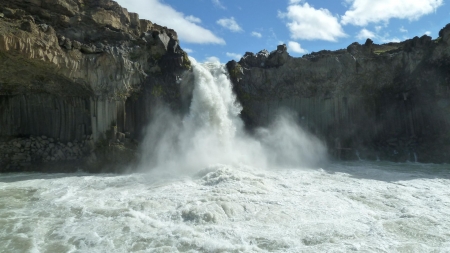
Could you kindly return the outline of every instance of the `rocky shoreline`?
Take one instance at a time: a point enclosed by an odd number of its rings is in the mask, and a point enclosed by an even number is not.
[[[29,167],[33,164],[39,162],[45,163],[63,161],[71,161],[83,158],[87,154],[94,149],[94,143],[91,136],[86,137],[79,144],[77,140],[74,143],[70,142],[64,143],[45,136],[32,137],[28,138],[16,138],[9,141],[0,142],[0,159],[5,162],[6,166],[3,170],[8,171],[13,171],[20,170],[20,167]]]

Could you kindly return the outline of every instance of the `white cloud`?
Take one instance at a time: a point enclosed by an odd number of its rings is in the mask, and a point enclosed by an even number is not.
[[[288,45],[288,50],[291,52],[302,54],[307,53],[308,51],[302,48],[300,44],[296,42],[292,41],[289,41],[287,47]]]
[[[213,4],[217,7],[222,9],[226,9],[226,7],[219,1],[221,0],[212,0]]]
[[[210,56],[210,57],[205,58],[204,62],[209,62],[216,63],[216,62],[220,63],[220,59],[219,58],[214,56]]]
[[[375,26],[376,33],[377,32],[379,32],[382,28],[382,26]]]
[[[187,48],[183,48],[184,51],[188,53],[192,53],[195,52],[191,49]]]
[[[289,3],[290,4],[297,4],[301,2],[303,0],[290,0]]]
[[[373,40],[374,39],[377,37],[372,31],[366,29],[362,29],[358,34],[356,37],[357,39],[361,40],[365,40],[369,38]]]
[[[288,19],[287,26],[290,31],[292,40],[293,39],[337,41],[338,38],[347,36],[343,30],[337,18],[332,15],[327,9],[316,9],[312,7],[307,3],[302,4],[304,5],[290,5],[287,9],[287,13],[278,12],[278,17]]]
[[[394,0],[396,1],[388,0],[345,0],[352,5],[349,10],[345,12],[344,16],[342,16],[341,22],[345,25],[349,24],[361,26],[365,26],[370,23],[388,22],[392,18],[415,20],[419,19],[422,16],[433,12],[443,4],[443,0],[420,0],[416,1],[406,0]]]
[[[262,34],[258,32],[253,31],[251,34],[251,36],[259,38],[263,37],[262,36]]]
[[[188,15],[190,16],[186,16],[185,19],[190,22],[195,23],[201,23],[201,19],[192,15]]]
[[[424,34],[428,36],[432,35],[431,34],[431,31],[426,31]]]
[[[403,33],[407,33],[408,32],[407,28],[406,30],[403,26],[399,28],[399,31]]]
[[[170,6],[162,3],[158,0],[135,0],[131,1],[127,0],[115,0],[121,5],[126,8],[131,12],[135,12],[139,14],[141,18],[147,19],[160,25],[166,26],[175,30],[180,38],[183,42],[201,44],[225,44],[225,40],[217,36],[211,31],[200,26],[194,22],[187,20],[190,19],[182,13],[177,11]]]
[[[378,34],[364,28],[365,29],[361,29],[360,31],[355,37],[359,40],[363,42],[364,42],[369,38],[376,42],[380,43],[399,42],[401,40],[396,37],[390,37],[389,33],[386,33],[382,35]]]
[[[242,55],[235,53],[230,53],[228,52],[226,53],[227,57],[228,57],[238,60],[242,58]]]
[[[217,24],[218,24],[227,29],[233,32],[242,32],[243,30],[235,20],[234,17],[230,17],[232,18],[225,18],[217,20]]]
[[[395,37],[391,38],[382,38],[381,41],[383,43],[395,42],[396,43],[401,42],[401,40],[399,38]]]

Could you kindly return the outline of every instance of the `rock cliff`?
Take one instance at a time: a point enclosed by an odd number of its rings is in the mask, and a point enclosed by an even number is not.
[[[180,48],[176,32],[170,29],[139,18],[137,14],[129,12],[112,0],[3,0],[0,6],[0,171],[9,171],[40,162],[69,160],[89,156],[91,160],[98,160],[99,152],[95,153],[95,143],[102,143],[109,147],[122,143],[132,144],[132,139],[139,139],[143,127],[151,114],[152,107],[161,101],[171,105],[173,109],[180,110],[182,102],[178,80],[183,71],[191,67],[186,53]]]
[[[242,118],[250,128],[267,124],[275,113],[283,107],[295,113],[303,126],[326,142],[331,153],[343,159],[375,159],[399,161],[442,162],[450,162],[450,24],[439,32],[439,39],[433,40],[428,36],[418,37],[399,43],[392,43],[377,45],[368,39],[364,45],[353,43],[346,49],[334,51],[322,51],[294,58],[287,53],[285,45],[278,46],[277,50],[270,52],[264,50],[256,54],[247,52],[239,62],[232,61],[227,64],[235,91],[244,108]]]
[[[137,14],[129,12],[111,0],[3,0],[0,9],[0,172],[26,170],[72,170],[78,167],[99,171],[106,166],[110,172],[118,165],[133,161],[137,144],[154,108],[161,103],[167,104],[176,112],[188,109],[190,87],[184,87],[180,77],[191,67],[187,55],[180,47],[176,32],[170,29],[139,18]],[[402,42],[377,45],[368,39],[364,45],[353,43],[346,49],[313,53],[297,58],[290,57],[284,45],[271,52],[264,50],[256,54],[248,53],[238,62],[232,61],[227,64],[234,90],[243,106],[242,117],[249,129],[267,124],[280,109],[287,109],[295,113],[300,124],[323,140],[337,159],[377,159],[399,161],[450,162],[450,25],[446,25],[435,41],[426,35]]]

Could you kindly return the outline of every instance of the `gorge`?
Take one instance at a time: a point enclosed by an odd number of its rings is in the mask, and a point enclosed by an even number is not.
[[[4,0],[0,6],[0,252],[352,252],[450,252],[450,172],[449,168],[450,118],[449,70],[450,24],[440,31],[439,38],[434,40],[426,36],[397,43],[378,45],[369,40],[363,45],[355,43],[343,50],[312,53],[299,58],[290,57],[284,44],[271,52],[247,53],[237,62],[198,62],[181,49],[175,31],[142,19],[109,0]]]
[[[8,0],[1,6],[0,35],[0,171],[45,170],[58,171],[62,163],[69,171],[82,167],[89,171],[114,171],[136,160],[136,152],[143,139],[144,129],[159,105],[166,105],[174,112],[182,115],[188,112],[194,86],[184,79],[192,67],[187,54],[180,48],[176,31],[142,19],[110,0],[94,1]],[[313,53],[297,58],[290,57],[283,44],[271,52],[264,50],[256,54],[247,52],[240,61],[226,64],[238,100],[243,108],[241,116],[249,133],[261,126],[267,126],[280,109],[290,111],[300,125],[325,143],[332,158],[348,160],[383,160],[401,162],[411,161],[445,163],[450,161],[450,71],[450,26],[446,25],[434,41],[429,36],[417,37],[403,42],[378,45],[369,40],[363,45],[354,42],[346,49]]]

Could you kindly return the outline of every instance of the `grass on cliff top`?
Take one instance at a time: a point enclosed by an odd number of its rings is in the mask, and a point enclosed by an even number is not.
[[[396,50],[402,47],[402,43],[398,43],[392,42],[391,43],[381,44],[382,45],[373,44],[373,52],[378,55],[382,54],[387,52]]]

